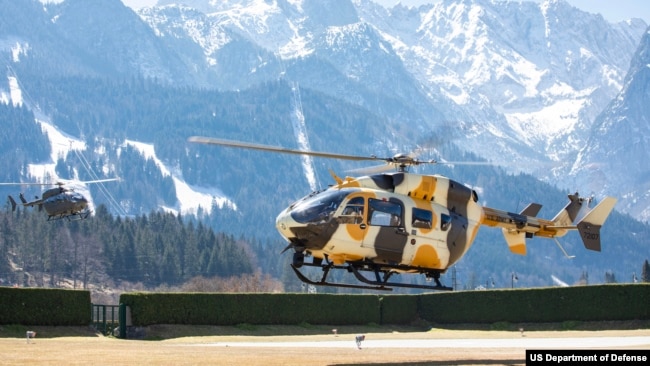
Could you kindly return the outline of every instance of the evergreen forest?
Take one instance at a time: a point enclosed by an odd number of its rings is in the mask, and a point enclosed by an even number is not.
[[[157,212],[132,218],[124,218],[111,215],[104,206],[99,206],[95,215],[87,220],[70,221],[66,219],[47,221],[44,214],[35,210],[18,210],[14,213],[4,211],[0,216],[0,284],[6,286],[93,289],[104,287],[123,288],[125,283],[132,288],[149,289],[163,287],[174,288],[198,278],[222,278],[251,275],[255,272],[254,263],[248,243],[223,233],[217,233],[201,223],[185,222],[179,216],[168,213]]]

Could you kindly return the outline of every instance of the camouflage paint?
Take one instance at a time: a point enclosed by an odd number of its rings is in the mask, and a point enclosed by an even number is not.
[[[276,222],[279,232],[294,245],[296,250],[304,250],[318,258],[327,257],[339,265],[347,261],[369,260],[378,264],[400,265],[405,268],[398,271],[426,273],[431,270],[442,272],[462,258],[474,241],[481,225],[501,228],[511,251],[517,254],[526,254],[525,238],[536,236],[552,238],[558,237],[578,228],[572,223],[583,210],[582,201],[577,195],[569,196],[570,202],[552,221],[526,215],[528,213],[535,215],[541,206],[535,204],[535,209],[526,209],[520,213],[513,213],[481,206],[475,191],[451,179],[438,175],[422,175],[399,172],[355,178],[347,177],[325,191],[308,196],[303,201],[328,192],[337,192],[346,196],[324,222],[303,224],[291,219],[291,212],[297,204],[292,205],[279,215]],[[370,225],[368,219],[370,198],[399,204],[402,210],[400,227]],[[599,249],[599,229],[615,203],[615,199],[609,197],[598,212],[586,214],[591,219],[580,227],[588,249]],[[353,197],[364,197],[364,215],[361,223],[343,223],[341,215],[345,206]],[[431,211],[431,227],[413,226],[413,208]]]

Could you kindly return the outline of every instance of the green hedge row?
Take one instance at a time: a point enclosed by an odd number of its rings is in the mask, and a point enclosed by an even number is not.
[[[162,293],[137,293],[123,294],[119,300],[132,309],[132,323],[136,325],[169,324],[235,325],[244,323],[255,324],[298,324],[302,323],[334,325],[383,324],[408,324],[419,321],[443,324],[462,323],[535,322],[593,321],[650,319],[650,284],[618,285],[614,284],[560,288],[446,292],[417,295],[349,295],[314,294],[290,294]]]
[[[0,287],[0,324],[44,325],[49,326],[68,326],[89,325],[91,317],[91,300],[89,291],[33,288],[20,288]]]
[[[405,324],[421,321],[443,324],[462,323],[537,323],[575,321],[650,320],[650,284],[613,284],[557,288],[448,292],[414,295],[345,295],[321,294],[162,293],[129,293],[121,295],[120,302],[131,308],[131,324],[139,326],[158,324],[228,325],[247,324],[281,324],[292,325],[304,323],[326,325]],[[91,321],[91,304],[89,291],[50,289],[33,289],[0,287],[0,324],[45,325],[67,326],[88,325]]]
[[[121,295],[120,302],[132,308],[131,317],[133,325],[170,324],[186,324],[233,325],[245,323],[254,324],[297,324],[305,322],[312,324],[354,324],[381,323],[381,318],[379,304],[375,295],[353,295],[303,294],[285,293],[279,294],[205,293],[130,293]]]
[[[427,321],[440,323],[547,322],[560,322],[569,320],[580,321],[597,321],[650,319],[650,284],[618,285],[606,285],[508,290],[470,291],[420,295],[418,313],[420,318]]]

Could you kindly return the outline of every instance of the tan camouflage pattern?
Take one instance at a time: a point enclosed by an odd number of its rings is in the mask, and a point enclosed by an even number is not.
[[[276,226],[282,236],[316,258],[327,258],[335,264],[368,259],[375,263],[408,266],[407,272],[420,272],[425,269],[444,271],[462,258],[474,241],[481,225],[501,228],[510,250],[516,254],[526,255],[525,238],[536,236],[550,238],[559,237],[576,228],[572,223],[581,209],[582,200],[572,200],[552,221],[481,206],[475,191],[449,178],[438,175],[423,175],[401,172],[355,178],[347,177],[343,180],[335,176],[337,183],[326,191],[343,191],[346,196],[328,219],[317,224],[307,224],[298,222],[292,218],[293,205],[281,213],[276,220]],[[398,223],[386,222],[374,225],[369,214],[371,203],[399,208]],[[345,209],[363,212],[354,216],[346,214]],[[416,213],[422,213],[431,219],[419,220]],[[362,202],[355,205],[350,202]],[[609,211],[604,214],[605,219]]]

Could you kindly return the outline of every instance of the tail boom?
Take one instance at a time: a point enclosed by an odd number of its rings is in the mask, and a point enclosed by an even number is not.
[[[522,214],[509,212],[487,207],[483,207],[483,216],[482,225],[493,227],[500,227],[510,250],[515,254],[526,255],[526,238],[531,238],[535,236],[547,237],[549,238],[566,235],[567,230],[549,229],[549,227],[553,227],[554,223],[552,221]]]
[[[579,214],[588,208],[582,204],[590,201],[580,198],[577,193],[569,196],[570,202],[551,220],[534,217],[542,206],[535,204],[531,204],[520,213],[508,212],[487,207],[483,207],[483,214],[482,225],[501,228],[505,239],[511,252],[522,255],[526,255],[526,238],[541,237],[554,239],[566,235],[569,231],[578,230],[584,245],[588,250],[600,251],[601,246],[600,239],[600,229],[615,205],[616,199],[612,197],[606,197],[595,207],[589,211],[581,218]]]

